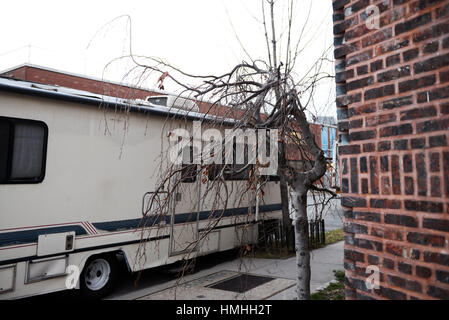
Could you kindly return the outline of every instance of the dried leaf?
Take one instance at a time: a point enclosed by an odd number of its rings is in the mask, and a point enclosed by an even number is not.
[[[159,78],[157,82],[158,82],[158,87],[160,90],[164,90],[164,86],[163,83],[165,79],[169,74],[168,72],[164,72]]]

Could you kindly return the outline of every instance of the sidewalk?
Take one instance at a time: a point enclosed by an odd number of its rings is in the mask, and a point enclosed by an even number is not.
[[[343,247],[344,241],[339,242],[320,249],[313,250],[311,254],[311,293],[315,292],[319,288],[327,286],[330,281],[334,280],[334,275],[333,270],[344,270],[343,265]],[[296,257],[293,257],[284,262],[279,264],[279,274],[283,274],[280,272],[285,272],[288,278],[295,279],[296,272],[295,271],[296,266],[295,261]],[[276,300],[293,300],[296,296],[295,287],[292,287],[270,298]]]
[[[145,300],[162,299],[173,299],[176,293],[176,299],[218,299],[265,299],[290,300],[296,297],[295,289],[296,279],[296,256],[286,259],[254,259],[244,258],[227,261],[184,277],[178,284],[175,280],[151,284],[147,287],[123,294],[117,294],[110,297],[110,299],[141,299]],[[311,254],[311,291],[315,292],[318,288],[325,286],[334,278],[333,270],[343,270],[343,241],[319,249],[313,250]],[[211,288],[212,284],[234,277],[241,273],[245,273],[258,276],[267,276],[275,279],[244,293],[238,293]]]

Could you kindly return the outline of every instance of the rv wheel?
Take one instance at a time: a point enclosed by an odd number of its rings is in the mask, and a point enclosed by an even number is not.
[[[100,299],[110,294],[113,289],[117,276],[117,263],[115,255],[104,255],[100,256],[96,256],[89,258],[81,274],[80,281],[80,288],[84,297],[91,299]]]

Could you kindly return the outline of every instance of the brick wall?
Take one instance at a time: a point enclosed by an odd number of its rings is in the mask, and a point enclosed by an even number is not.
[[[346,274],[346,299],[449,299],[449,41],[449,0],[333,0],[338,119],[341,145],[339,149],[342,172],[342,204],[345,210],[344,232],[345,236],[344,263]],[[370,265],[378,266],[380,273],[380,288],[370,290],[366,284],[366,268]],[[365,9],[374,4],[380,11],[379,28],[370,29],[366,22],[373,17]]]

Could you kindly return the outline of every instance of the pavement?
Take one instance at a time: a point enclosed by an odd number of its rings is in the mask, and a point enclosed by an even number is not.
[[[296,296],[295,288],[296,280],[296,257],[284,259],[234,258],[228,259],[212,256],[201,259],[215,259],[216,263],[207,260],[199,261],[198,265],[203,265],[203,269],[178,279],[174,277],[167,278],[166,273],[158,271],[154,272],[150,270],[142,275],[139,287],[125,290],[126,284],[106,299],[132,300],[136,299],[143,300],[175,299],[196,300],[202,299],[213,300],[234,299],[241,300],[293,300]],[[311,291],[314,292],[321,288],[326,287],[334,278],[333,270],[343,270],[343,241],[322,248],[313,250],[311,254]],[[273,278],[268,282],[257,286],[243,293],[217,289],[217,284],[237,277],[242,274]]]
[[[311,253],[311,279],[310,288],[312,293],[326,287],[331,281],[335,279],[333,270],[344,270],[343,263],[343,247],[344,241],[342,241],[322,248],[313,250]],[[296,273],[296,257],[287,259],[287,261],[279,262],[279,273],[291,279],[295,279]],[[295,287],[292,287],[271,297],[270,299],[279,300],[293,300],[296,296]]]

